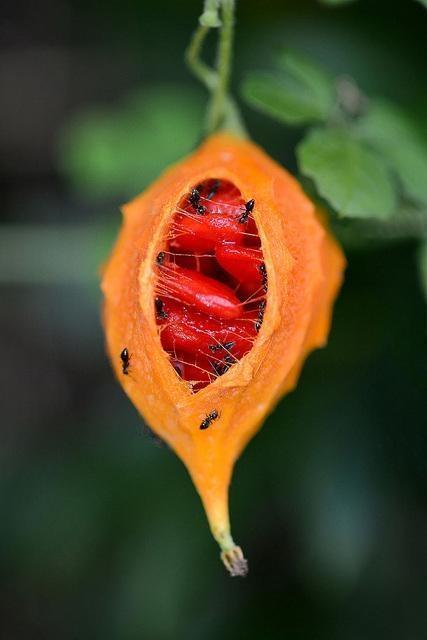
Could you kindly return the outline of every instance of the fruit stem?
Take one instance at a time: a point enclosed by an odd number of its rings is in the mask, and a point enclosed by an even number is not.
[[[194,34],[185,55],[187,64],[194,75],[204,84],[211,94],[205,126],[206,134],[209,135],[221,129],[230,131],[239,137],[248,137],[236,104],[229,93],[229,88],[231,73],[232,55],[234,31],[234,22],[235,0],[218,0],[217,4],[221,9],[221,21],[218,14],[216,21],[211,18],[208,22],[204,19],[206,12],[202,14],[201,21]],[[216,70],[210,67],[201,59],[201,52],[207,35],[212,27],[220,28],[219,36],[218,53]]]
[[[217,542],[221,550],[220,558],[232,577],[245,577],[248,573],[248,563],[244,556],[241,548],[235,544],[230,532],[230,527],[228,515],[228,509],[227,500],[219,503],[219,508],[213,510],[211,505],[205,502],[205,507],[213,536]]]
[[[230,536],[230,540],[226,544],[222,545],[220,541],[221,553],[221,560],[229,572],[232,577],[245,577],[248,573],[248,562],[244,557],[242,549],[234,543]]]
[[[235,5],[234,0],[222,0],[221,5],[222,13],[221,11],[222,23],[220,29],[220,33],[218,47],[218,55],[217,68],[218,78],[215,89],[212,95],[208,113],[208,130],[212,132],[218,129],[225,115],[225,105],[228,94],[231,74],[232,52],[234,29],[234,11]]]
[[[186,52],[185,56],[187,64],[195,76],[206,86],[209,91],[214,91],[217,80],[217,73],[201,60],[200,55],[205,39],[209,32],[209,27],[199,24],[193,35],[189,46]]]

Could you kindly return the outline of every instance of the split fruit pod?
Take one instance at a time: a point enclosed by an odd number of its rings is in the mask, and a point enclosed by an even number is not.
[[[121,385],[150,428],[174,450],[186,466],[201,497],[213,535],[221,549],[221,557],[231,575],[246,575],[247,563],[231,536],[228,508],[228,490],[235,461],[282,396],[294,388],[307,355],[314,349],[325,345],[330,328],[333,304],[342,281],[346,261],[336,242],[295,179],[253,143],[221,132],[210,137],[192,155],[170,168],[143,193],[123,208],[123,225],[103,275],[102,286],[105,297],[103,319],[109,356]],[[163,327],[168,326],[168,341],[161,339]]]

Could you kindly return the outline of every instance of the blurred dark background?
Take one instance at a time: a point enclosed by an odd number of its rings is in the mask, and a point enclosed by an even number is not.
[[[56,639],[282,638],[358,640],[362,638],[415,639],[426,637],[427,617],[426,316],[415,264],[415,242],[347,251],[349,265],[328,348],[310,357],[297,390],[282,402],[237,464],[230,496],[234,534],[251,561],[247,580],[229,579],[222,566],[197,496],[183,466],[169,450],[158,446],[145,434],[141,420],[114,380],[105,355],[99,316],[100,304],[98,267],[108,253],[120,221],[119,205],[143,189],[166,165],[190,151],[200,138],[205,96],[185,68],[181,57],[200,12],[201,1],[162,1],[5,0],[0,10],[0,127],[2,211],[0,225],[0,363],[1,397],[0,464],[0,638]],[[239,2],[235,73],[236,88],[247,70],[270,67],[276,50],[286,44],[313,56],[333,72],[351,75],[365,91],[396,100],[424,118],[427,102],[425,40],[427,16],[421,4],[407,0],[387,2],[365,0],[334,9],[312,1],[248,0]],[[252,137],[289,168],[295,171],[294,148],[299,136],[244,107],[244,116]]]

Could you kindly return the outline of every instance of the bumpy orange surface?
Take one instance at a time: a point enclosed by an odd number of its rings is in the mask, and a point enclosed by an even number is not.
[[[213,535],[221,547],[223,560],[232,575],[244,575],[247,567],[240,548],[235,545],[231,537],[228,510],[228,489],[234,463],[247,443],[282,396],[295,386],[304,361],[310,351],[325,344],[330,326],[333,303],[341,284],[345,261],[341,251],[295,180],[253,143],[223,133],[211,137],[192,155],[168,170],[148,189],[124,208],[123,226],[104,273],[102,286],[105,297],[104,320],[108,351],[117,376],[125,391],[153,431],[172,447],[185,464],[202,499]],[[155,258],[163,250],[177,206],[195,186],[213,178],[226,181],[237,187],[245,202],[255,199],[253,215],[259,235],[268,278],[265,313],[262,325],[249,352],[220,376],[196,393],[176,372],[161,344],[154,307],[159,271]],[[213,410],[219,415],[205,430],[199,427]],[[130,357],[125,373],[120,355],[125,347]]]

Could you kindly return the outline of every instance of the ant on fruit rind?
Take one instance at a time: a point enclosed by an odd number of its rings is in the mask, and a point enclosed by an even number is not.
[[[245,210],[242,214],[239,219],[239,223],[246,223],[250,215],[254,208],[255,204],[255,200],[251,199],[244,205],[245,209]]]
[[[158,253],[156,257],[156,264],[160,266],[164,264],[164,261],[166,256],[166,252],[162,251]]]
[[[259,305],[258,318],[255,324],[255,329],[258,334],[260,330],[263,322],[266,305],[266,300],[262,300]]]
[[[165,319],[169,318],[167,313],[164,309],[164,302],[160,298],[156,297],[154,303],[155,301],[155,307],[156,315],[158,319]]]
[[[265,292],[269,291],[268,290],[268,281],[266,268],[265,263],[261,263],[258,268],[261,274],[262,280],[262,285]]]
[[[218,410],[214,409],[208,414],[206,416],[202,421],[199,427],[200,430],[204,430],[210,427],[213,421],[217,420],[219,418],[219,414]]]
[[[132,356],[131,355],[126,347],[121,351],[120,356],[120,357],[122,364],[122,372],[125,376],[129,374],[130,360]]]

